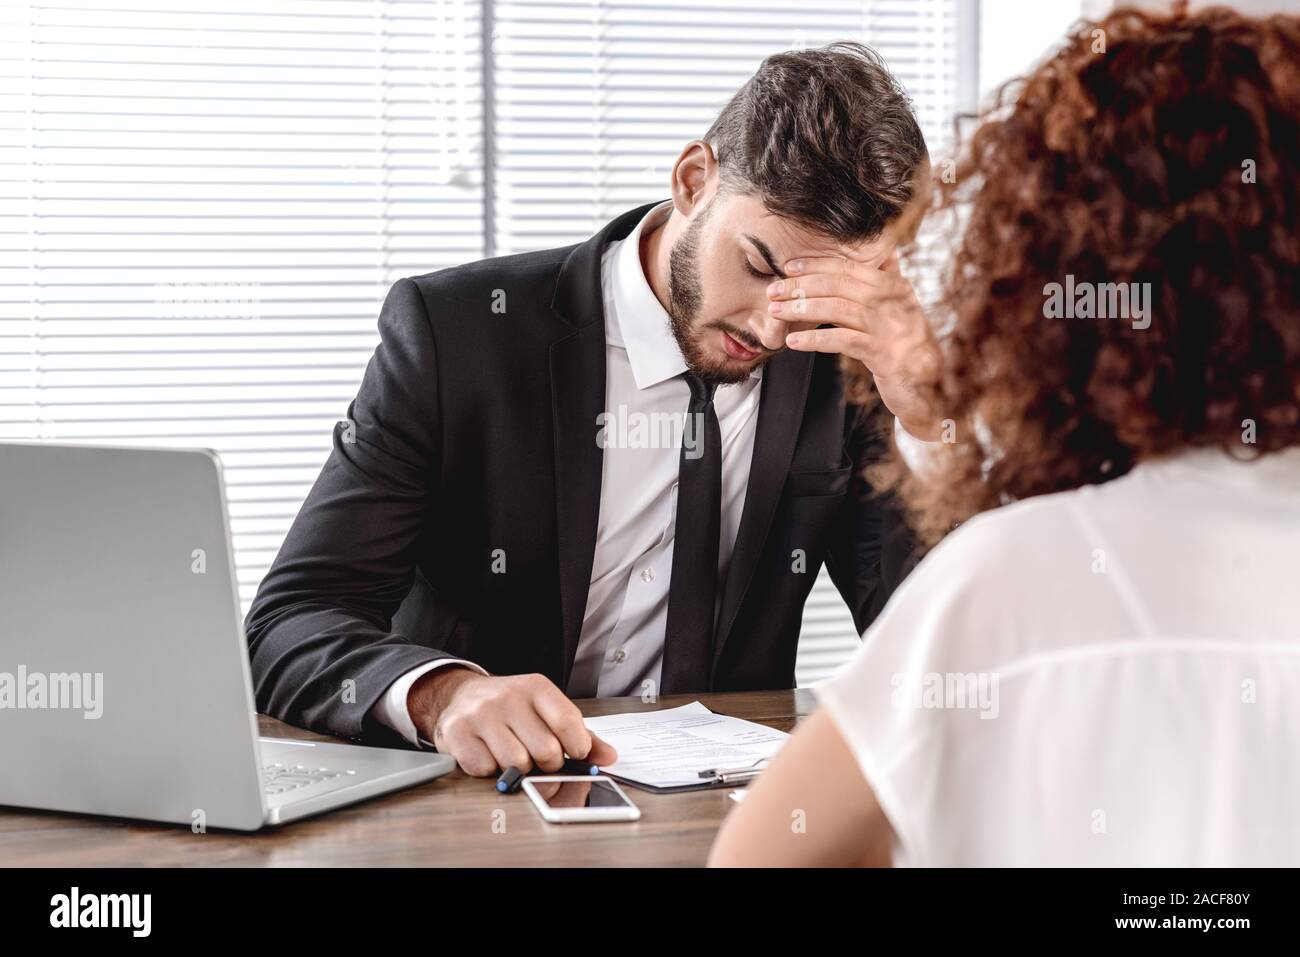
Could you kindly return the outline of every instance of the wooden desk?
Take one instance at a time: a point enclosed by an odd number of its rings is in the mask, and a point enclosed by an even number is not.
[[[731,805],[727,788],[662,796],[627,788],[643,813],[639,822],[552,826],[541,819],[523,792],[504,796],[494,790],[494,779],[473,779],[457,771],[433,782],[254,834],[213,831],[196,835],[183,826],[152,825],[65,814],[0,809],[0,864],[11,866],[618,866],[695,866],[704,864],[715,833]],[[788,731],[815,706],[811,690],[666,696],[655,705],[645,705],[637,698],[594,699],[577,702],[587,716],[673,707],[698,699],[711,709]],[[259,718],[261,734],[309,740],[330,740],[264,716]]]

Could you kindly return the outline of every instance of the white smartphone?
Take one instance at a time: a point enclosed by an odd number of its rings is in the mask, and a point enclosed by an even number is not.
[[[526,776],[522,782],[523,789],[544,819],[552,823],[571,823],[639,820],[640,809],[629,799],[615,781],[606,777],[584,775]]]

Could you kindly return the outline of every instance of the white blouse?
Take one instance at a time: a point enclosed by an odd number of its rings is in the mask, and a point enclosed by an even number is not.
[[[1239,866],[1300,864],[1300,509],[1300,448],[1251,462],[1236,461],[1218,450],[1195,450],[1139,466],[1111,483],[1027,500],[975,517],[938,545],[896,592],[851,662],[816,691],[853,753],[895,833],[895,865],[1092,865]]]

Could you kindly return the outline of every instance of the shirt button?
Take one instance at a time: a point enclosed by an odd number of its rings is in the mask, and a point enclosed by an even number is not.
[[[626,652],[621,647],[614,652],[613,659],[615,663],[622,663],[626,658]]]
[[[643,582],[648,583],[653,582],[655,576],[652,568],[645,568],[640,572],[640,576]]]

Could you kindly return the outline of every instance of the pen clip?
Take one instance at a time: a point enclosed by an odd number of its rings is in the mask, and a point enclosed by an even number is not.
[[[699,777],[712,783],[723,784],[749,780],[758,775],[767,765],[770,759],[766,758],[761,758],[749,765],[730,769],[711,769],[699,772]]]

